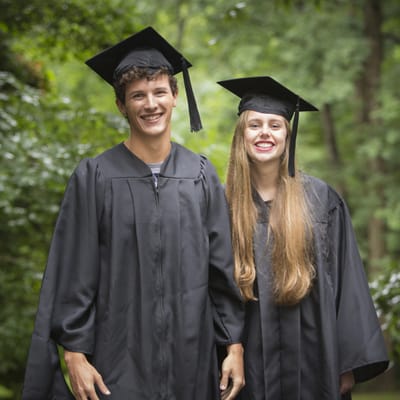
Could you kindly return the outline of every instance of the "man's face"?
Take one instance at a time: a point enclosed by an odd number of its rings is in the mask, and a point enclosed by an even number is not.
[[[172,110],[176,105],[177,95],[172,94],[168,74],[161,74],[150,80],[145,78],[136,80],[126,85],[125,100],[125,105],[118,101],[116,102],[122,114],[127,116],[131,130],[131,135],[136,136],[161,136],[166,134],[170,135]]]

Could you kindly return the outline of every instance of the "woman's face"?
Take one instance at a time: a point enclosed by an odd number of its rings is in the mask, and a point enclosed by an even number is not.
[[[279,168],[281,157],[285,150],[287,135],[287,127],[285,118],[279,115],[273,114],[266,114],[254,111],[249,111],[248,114],[244,134],[244,140],[247,153],[252,162],[259,164],[270,163],[276,163]]]

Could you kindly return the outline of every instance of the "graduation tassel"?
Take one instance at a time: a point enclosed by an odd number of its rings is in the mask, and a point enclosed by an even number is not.
[[[298,127],[299,115],[299,97],[297,97],[296,109],[295,110],[292,128],[292,132],[290,141],[289,154],[288,166],[289,174],[290,178],[295,176],[295,156],[296,140]]]
[[[191,130],[196,132],[202,130],[202,125],[198,109],[193,91],[187,66],[186,60],[182,57],[181,62],[182,60],[182,70],[187,100],[190,119],[190,124]]]

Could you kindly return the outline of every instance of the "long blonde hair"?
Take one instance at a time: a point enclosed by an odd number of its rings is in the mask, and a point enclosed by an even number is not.
[[[301,175],[298,171],[294,177],[288,176],[288,149],[286,149],[280,165],[279,180],[276,195],[270,207],[268,233],[268,242],[272,244],[271,256],[273,284],[273,294],[276,303],[282,305],[292,305],[301,301],[310,290],[315,273],[312,257],[312,219],[305,195]],[[254,260],[253,241],[257,220],[258,212],[252,196],[251,171],[251,165],[245,148],[244,135],[248,114],[245,110],[240,116],[236,126],[231,146],[226,183],[226,194],[230,209],[232,232],[232,240],[235,264],[235,278],[245,300],[255,299],[254,292],[254,283],[256,275],[256,269]],[[289,123],[287,122],[288,137],[287,144],[290,136]]]

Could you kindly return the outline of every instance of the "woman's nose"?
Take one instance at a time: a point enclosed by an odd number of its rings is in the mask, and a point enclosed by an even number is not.
[[[263,124],[261,127],[261,131],[260,133],[265,136],[268,136],[270,133],[270,128],[268,124]]]

